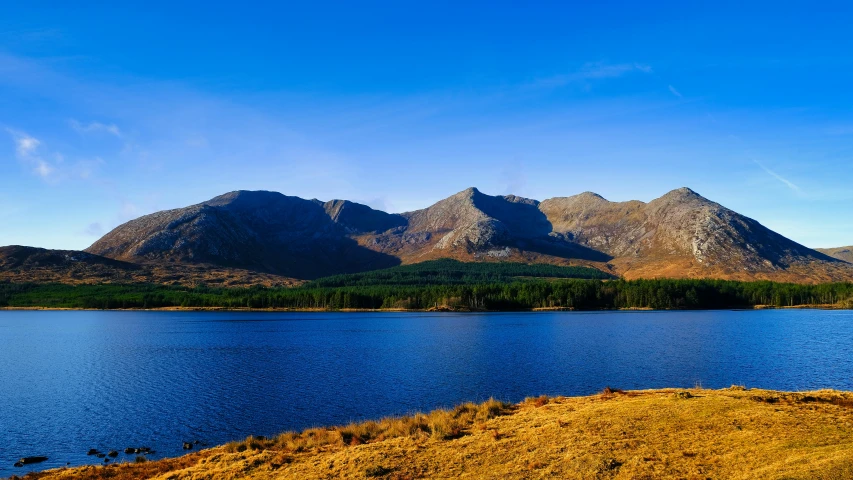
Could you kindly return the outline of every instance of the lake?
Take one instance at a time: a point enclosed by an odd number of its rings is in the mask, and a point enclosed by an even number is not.
[[[494,397],[514,402],[533,395],[587,395],[608,387],[627,389],[700,386],[717,389],[735,384],[780,390],[836,389],[853,390],[853,312],[809,310],[736,311],[473,313],[300,313],[48,311],[0,311],[0,477],[26,473],[32,467],[14,468],[13,463],[22,456],[46,455],[51,459],[35,469],[101,462],[85,454],[91,447],[106,451],[146,445],[158,452],[150,458],[181,455],[184,440],[215,444],[242,438],[426,410]],[[117,461],[134,459],[122,453]]]

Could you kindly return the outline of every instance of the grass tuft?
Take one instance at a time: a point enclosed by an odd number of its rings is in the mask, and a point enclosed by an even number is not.
[[[525,399],[525,403],[532,403],[536,407],[540,407],[548,404],[550,400],[548,396],[542,395],[538,397],[529,397]]]
[[[616,394],[625,394],[624,390],[616,388],[613,388],[609,386],[607,386],[602,390],[601,395],[604,398],[610,398],[614,396]]]

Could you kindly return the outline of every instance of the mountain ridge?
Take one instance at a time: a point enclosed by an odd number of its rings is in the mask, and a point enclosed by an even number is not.
[[[628,278],[711,278],[816,282],[853,279],[853,265],[799,244],[683,186],[651,201],[612,202],[592,192],[540,201],[514,195],[491,196],[472,186],[422,209],[396,214],[346,200],[309,200],[267,191],[233,191],[188,207],[157,212],[124,223],[94,243],[86,252],[133,263],[167,262],[212,264],[304,279],[340,273],[351,273],[442,258],[470,261],[514,261],[590,266]]]

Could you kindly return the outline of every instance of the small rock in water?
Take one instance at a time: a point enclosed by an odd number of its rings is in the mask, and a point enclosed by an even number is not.
[[[105,458],[103,459],[104,463],[106,463],[110,462],[110,459],[109,458]]]
[[[96,455],[101,452],[97,451],[99,450],[93,448],[88,451],[87,455],[91,456],[92,455]]]
[[[24,464],[20,462],[16,462],[15,464],[14,462],[14,467],[23,467]]]
[[[96,453],[97,458],[104,458],[106,455],[102,453],[98,453],[97,455]]]
[[[126,454],[133,454],[135,451],[135,449],[131,447],[129,447],[124,450],[125,455]]]
[[[113,450],[108,453],[108,456],[114,458],[118,456],[118,452],[114,450]]]
[[[193,444],[188,442],[184,442],[183,445],[183,449],[185,450],[189,450],[193,448]]]
[[[45,456],[32,456],[30,457],[24,457],[19,460],[19,462],[23,465],[38,463],[46,461],[49,458]]]

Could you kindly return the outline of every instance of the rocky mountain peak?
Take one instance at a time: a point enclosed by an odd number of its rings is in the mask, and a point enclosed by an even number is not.
[[[652,204],[653,203],[662,204],[666,203],[671,204],[690,204],[694,205],[698,203],[705,203],[717,205],[715,202],[712,202],[691,189],[686,187],[682,187],[671,191],[656,199],[648,203]]]

